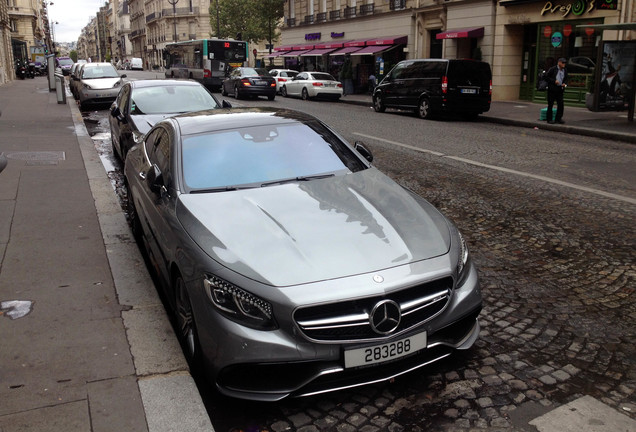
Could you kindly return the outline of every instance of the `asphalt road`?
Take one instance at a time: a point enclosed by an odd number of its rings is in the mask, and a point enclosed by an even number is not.
[[[491,429],[506,431],[533,431],[527,420],[583,395],[590,395],[631,418],[636,418],[636,283],[635,241],[636,157],[633,145],[586,137],[496,125],[481,121],[467,122],[453,119],[421,120],[410,114],[395,111],[379,114],[368,108],[341,103],[306,101],[277,97],[275,101],[227,99],[236,106],[278,106],[302,110],[320,118],[351,142],[360,140],[370,145],[375,157],[374,164],[401,184],[425,197],[454,221],[465,236],[480,272],[485,306],[480,319],[483,329],[476,347],[466,353],[459,353],[448,361],[415,372],[390,382],[309,398],[264,404],[218,398],[203,382],[200,386],[216,431],[392,431]],[[118,187],[118,164],[110,158],[106,111],[87,114],[87,126],[108,166],[113,184]],[[125,201],[125,190],[117,188]]]

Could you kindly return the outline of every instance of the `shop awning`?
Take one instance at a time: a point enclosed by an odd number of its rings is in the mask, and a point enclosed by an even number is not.
[[[282,54],[282,57],[295,57],[300,56],[305,53],[311,50],[295,50],[293,51],[292,51]]]
[[[362,39],[364,40],[357,40],[349,41],[344,43],[344,47],[356,47],[360,48],[366,46],[366,39]]]
[[[472,28],[449,30],[440,33],[436,35],[436,39],[447,39],[470,38],[478,38],[484,36],[484,27],[476,27]]]
[[[314,44],[306,44],[304,45],[294,45],[292,48],[292,50],[309,50],[314,49]]]
[[[274,52],[270,54],[263,56],[265,58],[275,58],[283,55],[289,52],[290,51],[277,51],[279,52]]]
[[[370,39],[366,41],[366,46],[383,45],[393,45],[406,44],[408,40],[408,36],[392,36],[388,37],[385,37]]]
[[[393,45],[379,45],[375,46],[368,46],[361,49],[357,51],[351,53],[351,55],[373,55],[379,52],[387,50],[392,48],[396,46]]]
[[[338,42],[328,42],[317,44],[313,47],[316,49],[335,49],[340,48],[344,46],[345,41],[340,41]]]
[[[274,48],[274,51],[278,51],[285,52],[290,51],[294,48],[293,47],[292,45],[288,45],[284,46],[281,46]]]
[[[357,46],[352,46],[350,47],[344,47],[330,53],[330,56],[339,55],[343,55],[352,53],[357,51],[361,49],[363,47]]]
[[[303,56],[320,56],[325,54],[330,53],[335,50],[332,48],[328,48],[326,49],[314,49],[304,53],[300,55]]]

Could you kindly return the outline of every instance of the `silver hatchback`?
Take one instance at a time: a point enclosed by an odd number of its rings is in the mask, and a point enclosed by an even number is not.
[[[75,87],[81,109],[85,109],[88,105],[99,104],[110,104],[114,101],[118,94],[121,86],[126,75],[120,76],[114,66],[109,63],[87,63],[80,69],[79,76],[75,77],[76,83]]]

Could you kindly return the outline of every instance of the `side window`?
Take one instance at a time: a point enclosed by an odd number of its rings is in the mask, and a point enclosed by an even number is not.
[[[158,127],[155,139],[152,145],[153,149],[149,155],[150,163],[157,166],[161,172],[163,177],[163,184],[167,187],[169,187],[171,183],[170,160],[170,137],[166,130]]]
[[[308,74],[306,73],[303,73],[299,74],[299,79],[304,80],[308,80],[309,78]]]
[[[117,105],[119,108],[122,114],[125,114],[124,115],[129,112],[130,99],[129,97],[131,90],[130,86],[125,86],[119,94],[118,96]]]
[[[147,137],[144,144],[145,146],[146,152],[152,164],[153,159],[153,154],[155,150],[155,143],[162,129],[158,128],[151,132]]]
[[[404,77],[405,71],[408,66],[408,64],[402,63],[403,64],[398,64],[393,70],[391,74],[391,79],[394,80],[399,79],[403,79]]]

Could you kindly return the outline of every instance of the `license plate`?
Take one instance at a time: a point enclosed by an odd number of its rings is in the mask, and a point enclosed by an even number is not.
[[[267,83],[267,81],[261,80],[256,80],[255,83],[257,85],[266,85]]]
[[[345,351],[345,368],[349,368],[380,363],[399,358],[412,354],[427,347],[427,336],[426,331],[412,336],[396,341],[374,346],[348,350]]]
[[[476,94],[477,92],[477,90],[475,89],[461,89],[461,93],[466,94]]]

